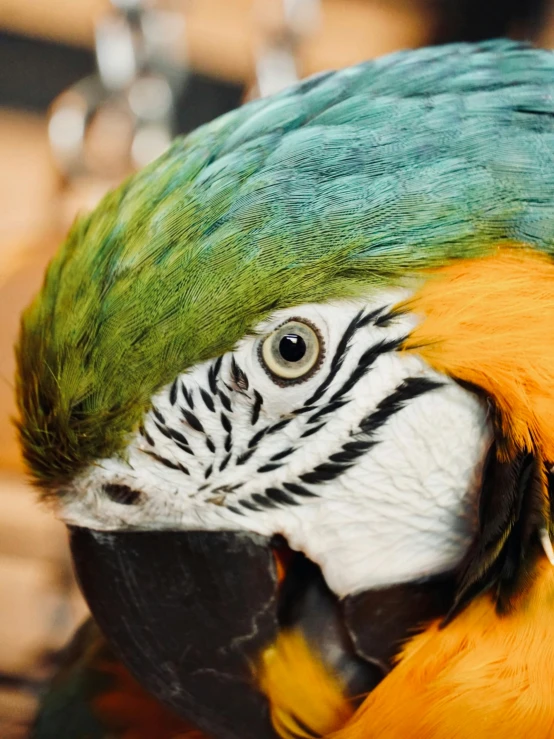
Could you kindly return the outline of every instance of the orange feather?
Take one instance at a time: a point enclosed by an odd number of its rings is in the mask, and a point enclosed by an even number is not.
[[[545,558],[538,566],[539,575],[530,591],[521,598],[517,608],[503,617],[497,614],[489,596],[481,596],[443,630],[437,621],[406,645],[394,670],[367,698],[352,720],[343,729],[332,735],[332,739],[482,739],[547,739],[554,736],[554,640],[552,636],[552,611],[554,604],[554,569]]]
[[[317,696],[325,700],[316,682],[300,691],[297,676],[307,676],[310,659],[320,665],[305,644],[298,647],[298,658],[289,650],[285,661],[289,677],[275,670],[273,682],[266,675],[261,685],[268,690],[274,716],[281,715],[279,732],[284,738],[282,714],[292,713],[310,729],[317,725],[329,739],[492,739],[554,738],[554,642],[552,630],[554,603],[554,569],[545,556],[538,561],[535,574],[507,613],[499,616],[491,595],[479,596],[443,630],[438,620],[406,643],[395,668],[365,700],[354,716],[338,729],[334,729],[342,714],[322,708],[314,712]],[[554,462],[554,343],[551,338],[554,327],[554,261],[525,247],[504,248],[485,258],[459,261],[433,272],[409,300],[397,307],[417,313],[423,318],[404,344],[403,350],[417,353],[438,371],[482,389],[492,401],[491,409],[507,446],[499,451],[507,457],[519,449],[533,453],[539,461]],[[334,705],[340,705],[341,686],[332,680],[327,684],[334,686]],[[282,641],[271,649],[283,650]]]
[[[537,565],[537,577],[520,596],[509,614],[499,615],[489,594],[480,596],[448,626],[441,629],[439,620],[433,622],[423,632],[409,640],[399,655],[396,667],[368,696],[355,714],[352,702],[345,698],[339,680],[329,673],[298,632],[286,632],[263,653],[258,682],[269,699],[274,726],[282,739],[320,735],[332,739],[522,739],[547,739],[554,736],[554,641],[552,637],[552,610],[554,606],[554,569],[544,557]]]
[[[500,414],[503,434],[516,448],[537,452],[548,461],[554,461],[554,342],[551,338],[554,327],[554,260],[533,250],[520,247],[516,249],[504,248],[492,256],[480,259],[458,261],[432,273],[412,298],[399,307],[419,314],[423,319],[405,342],[404,350],[419,354],[438,371],[481,388],[492,398]]]
[[[189,726],[186,722],[173,714],[154,699],[141,687],[121,663],[106,659],[96,665],[96,669],[111,678],[113,682],[110,689],[98,695],[94,701],[94,707],[97,714],[114,735],[123,739],[206,739],[205,735]]]

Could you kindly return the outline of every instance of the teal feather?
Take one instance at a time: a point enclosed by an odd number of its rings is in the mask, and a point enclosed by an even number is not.
[[[518,242],[554,255],[554,54],[503,40],[476,45],[455,45],[404,52],[348,69],[311,78],[273,98],[255,101],[176,141],[166,154],[105,198],[94,213],[78,221],[50,267],[42,291],[23,316],[18,350],[19,426],[25,457],[37,481],[47,490],[62,486],[89,463],[124,451],[130,433],[136,428],[154,392],[192,365],[225,352],[273,310],[306,302],[356,295],[384,285],[400,283],[416,271],[441,266],[454,259],[485,256],[502,243]]]

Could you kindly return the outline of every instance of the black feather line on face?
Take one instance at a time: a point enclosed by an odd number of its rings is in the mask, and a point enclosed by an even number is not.
[[[251,497],[253,501],[257,503],[261,506],[267,508],[274,509],[278,507],[276,504],[261,494],[257,493],[253,493]]]
[[[218,390],[218,397],[219,397],[222,404],[226,411],[230,413],[232,412],[232,407],[230,398],[224,393],[220,390]]]
[[[392,309],[383,313],[375,318],[374,324],[379,327],[388,327],[398,317],[403,314],[403,311],[392,308]]]
[[[356,367],[349,377],[337,391],[330,398],[331,403],[340,399],[354,388],[357,383],[366,375],[373,366],[378,357],[383,354],[388,353],[397,349],[403,344],[407,337],[388,341],[384,340],[369,348],[360,358]]]
[[[265,495],[271,500],[275,502],[281,504],[299,506],[299,502],[290,495],[283,491],[278,488],[270,487],[265,490]]]
[[[268,427],[264,427],[254,434],[249,441],[247,445],[248,449],[254,450],[259,442],[268,431]]]
[[[363,310],[356,314],[347,327],[338,344],[331,362],[329,371],[326,377],[313,394],[304,402],[304,406],[308,406],[313,404],[320,400],[331,384],[342,367],[345,358],[351,342],[357,331],[373,322],[377,325],[377,319],[383,314],[384,308],[379,308],[365,315]]]
[[[220,370],[223,358],[221,355],[210,367],[208,373],[208,381],[210,390],[213,395],[217,395],[218,391],[217,384],[217,380]]]
[[[373,310],[368,313],[364,316],[359,319],[357,328],[360,329],[365,327],[372,323],[377,326],[381,325],[379,322],[386,309],[382,307]],[[387,313],[393,312],[392,310]],[[401,315],[398,312],[397,315]]]
[[[333,463],[344,464],[349,464],[353,462],[379,442],[375,441],[371,441],[369,442],[359,442],[362,446],[356,449],[345,449],[345,447],[349,445],[343,445],[342,451],[330,455],[329,461]]]
[[[254,512],[258,512],[261,510],[259,506],[256,505],[250,501],[246,500],[241,500],[240,499],[239,504],[245,508]]]
[[[541,528],[548,525],[549,511],[545,511],[545,499],[542,481],[541,465],[531,453],[519,452],[511,461],[501,461],[498,457],[498,448],[502,446],[502,441],[491,448],[486,466],[479,504],[479,528],[474,541],[459,569],[458,585],[454,603],[444,622],[444,626],[463,610],[473,599],[489,590],[500,614],[511,610],[513,599],[529,581],[533,574],[536,559],[541,553],[539,534]]]
[[[183,408],[179,408],[182,414],[184,419],[189,426],[195,430],[201,433],[205,433],[204,428],[202,424],[195,414]]]
[[[303,497],[319,497],[317,494],[312,492],[305,487],[294,483],[283,482],[283,487],[288,491],[296,495]]]
[[[227,466],[232,456],[230,452],[226,454],[219,467],[220,472],[224,470]]]
[[[249,389],[249,381],[245,373],[239,366],[234,356],[233,356],[231,360],[231,376],[232,382],[235,387],[233,388],[235,391],[243,393]]]
[[[409,400],[441,387],[443,383],[426,378],[407,378],[386,398],[379,403],[375,410],[360,421],[360,430],[356,434],[358,438],[345,443],[324,462],[317,465],[299,476],[299,482],[306,484],[282,483],[287,492],[275,487],[267,488],[266,493],[274,503],[281,505],[299,505],[294,495],[305,497],[319,497],[305,486],[323,484],[337,479],[354,465],[356,461],[378,443],[378,440],[369,437],[386,424],[393,415],[402,409]],[[276,469],[281,465],[269,463],[257,469],[257,473],[266,473]],[[286,456],[294,450],[290,447],[273,456],[276,459]],[[256,444],[268,431],[263,428],[251,441],[256,440]],[[256,445],[254,442],[249,450],[251,455],[255,450]],[[242,464],[240,456],[236,464]],[[328,405],[336,406],[337,401]],[[330,407],[325,405],[322,411]]]
[[[190,446],[188,441],[186,437],[180,432],[172,428],[168,427],[167,429],[169,437],[174,440],[179,442],[181,444],[186,446]]]
[[[255,447],[252,447],[237,457],[236,464],[238,466],[245,464],[255,452],[256,451]]]
[[[275,454],[274,455],[270,457],[270,461],[276,461],[281,460],[286,457],[293,453],[296,449],[293,447],[289,447],[284,450]]]
[[[181,390],[184,398],[187,404],[191,410],[194,410],[194,401],[193,397],[192,392],[188,390],[183,382],[181,382]]]
[[[152,411],[155,417],[160,424],[165,425],[165,419],[164,417],[158,409],[154,406],[153,405],[152,410]]]
[[[379,403],[374,411],[366,416],[360,423],[360,429],[367,435],[371,434],[381,427],[408,402],[413,399],[435,389],[442,387],[444,383],[424,377],[410,377],[403,381],[392,393]]]
[[[155,443],[153,439],[144,427],[143,429],[142,427],[141,434],[150,446],[155,447]]]
[[[180,471],[187,475],[190,475],[189,469],[180,463],[174,462],[160,455],[148,450],[139,450],[143,453],[147,455],[167,468]]]
[[[220,416],[221,423],[224,430],[229,434],[231,433],[232,429],[232,424],[229,418],[223,413],[221,413]]]
[[[306,438],[316,433],[326,425],[326,421],[304,432],[300,435],[300,438]]]
[[[311,484],[317,484],[334,480],[344,473],[350,466],[344,465],[334,464],[330,462],[325,462],[318,465],[309,472],[300,475],[299,479],[303,482]]]
[[[164,436],[169,439],[171,439],[171,435],[168,429],[166,428],[156,420],[155,419],[154,423],[158,431]]]
[[[273,434],[281,430],[287,426],[294,418],[290,417],[282,420],[273,425],[267,429],[267,434]]]
[[[171,386],[169,396],[170,403],[173,407],[175,405],[177,398],[178,386],[177,379],[175,379]]]
[[[215,413],[215,406],[211,395],[205,390],[201,387],[200,392],[203,402],[210,412]]]
[[[174,442],[178,448],[187,453],[193,456],[194,456],[194,453],[191,447],[180,442],[176,440],[174,440]]]
[[[259,473],[264,473],[273,471],[280,468],[282,465],[282,463],[269,463],[264,465],[263,465],[257,469],[258,474]]]
[[[260,413],[261,408],[263,403],[263,398],[260,393],[256,390],[254,390],[254,394],[255,400],[252,408],[251,419],[251,425],[255,426],[258,421]]]
[[[311,406],[307,406],[300,408],[295,409],[291,412],[296,416],[297,416],[308,413],[312,412],[312,411],[317,409],[318,405],[309,405]]]
[[[305,407],[311,405],[317,402],[324,394],[341,368],[348,348],[351,340],[358,329],[360,320],[364,311],[360,311],[351,321],[345,331],[338,344],[331,362],[330,368],[327,376],[314,392],[304,403]]]
[[[321,419],[324,416],[334,412],[342,407],[347,404],[348,400],[341,400],[328,403],[315,413],[307,419],[307,423],[310,424],[314,423]]]

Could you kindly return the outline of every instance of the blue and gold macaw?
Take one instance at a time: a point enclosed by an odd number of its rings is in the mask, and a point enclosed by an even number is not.
[[[78,220],[50,267],[41,291],[22,317],[17,380],[21,445],[34,480],[69,527],[77,574],[98,626],[129,671],[150,695],[188,723],[171,725],[168,736],[193,729],[212,739],[403,739],[554,738],[552,490],[554,450],[554,54],[506,41],[407,51],[341,71],[316,76],[272,98],[255,101],[178,140],[161,158],[108,195],[93,213]]]

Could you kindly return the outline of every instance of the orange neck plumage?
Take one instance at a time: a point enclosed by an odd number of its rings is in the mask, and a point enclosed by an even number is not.
[[[505,739],[554,737],[554,569],[545,556],[536,562],[534,575],[506,615],[498,615],[491,595],[480,595],[444,629],[437,620],[408,642],[400,654],[396,668],[378,686],[345,724],[345,715],[354,711],[331,679],[325,688],[334,690],[333,711],[322,707],[316,723],[324,735],[333,739]],[[419,353],[434,369],[482,390],[489,400],[501,441],[496,451],[507,460],[519,451],[533,454],[545,470],[554,463],[554,285],[554,262],[534,250],[517,247],[500,249],[487,258],[459,261],[429,274],[419,290],[398,309],[412,311],[423,318],[404,345],[403,351]],[[272,674],[271,661],[266,661],[262,683],[275,712],[279,707],[312,725],[318,702],[309,700],[295,688],[288,692],[282,672]],[[316,659],[305,649],[286,650],[286,667],[289,674],[306,675],[306,662]],[[544,484],[545,536],[550,537],[550,503]],[[272,648],[284,656],[284,637]],[[309,716],[303,709],[309,703]],[[272,661],[280,662],[273,652]]]
[[[482,389],[493,400],[500,417],[504,434],[512,447],[532,452],[539,451],[542,458],[554,462],[554,343],[551,339],[554,328],[554,260],[532,250],[520,247],[500,249],[495,255],[480,259],[458,261],[429,275],[422,287],[401,308],[415,312],[423,318],[406,342],[403,350],[417,353],[438,371]]]
[[[554,569],[544,557],[539,566],[539,575],[531,589],[509,615],[499,616],[487,594],[478,598],[446,628],[441,629],[436,621],[406,645],[394,670],[367,698],[352,720],[331,737],[334,739],[514,739],[554,737],[554,642],[553,635],[554,589]]]

